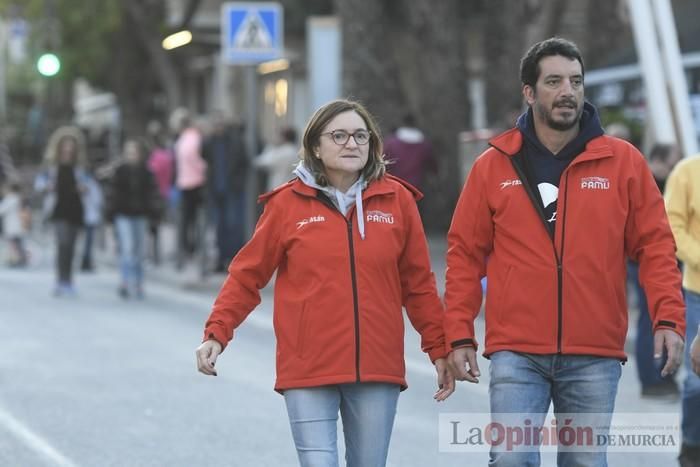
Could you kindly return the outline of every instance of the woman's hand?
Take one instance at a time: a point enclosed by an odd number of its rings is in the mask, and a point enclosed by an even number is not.
[[[440,358],[435,360],[434,364],[437,372],[438,391],[433,396],[435,400],[439,402],[447,399],[455,390],[455,378],[449,368],[445,358]]]
[[[211,339],[204,341],[196,350],[198,370],[205,375],[218,376],[215,367],[216,360],[218,356],[222,351],[222,346],[218,341]]]

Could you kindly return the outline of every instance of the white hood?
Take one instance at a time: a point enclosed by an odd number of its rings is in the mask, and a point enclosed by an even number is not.
[[[364,216],[362,200],[362,192],[366,187],[367,183],[364,180],[362,176],[344,193],[332,186],[320,186],[316,181],[314,176],[305,166],[301,161],[293,172],[306,185],[326,193],[337,209],[345,216],[353,202],[355,203],[358,229],[363,240],[365,236]]]
[[[422,143],[425,139],[423,132],[417,128],[405,127],[401,127],[396,130],[396,137],[400,140],[406,143],[413,144]]]

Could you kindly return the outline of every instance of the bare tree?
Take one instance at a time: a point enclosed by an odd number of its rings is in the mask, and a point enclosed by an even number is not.
[[[576,42],[583,54],[588,67],[603,64],[617,48],[610,45],[629,40],[630,33],[620,14],[620,0],[593,0],[585,2],[567,2],[563,0],[530,0],[519,2],[504,0],[492,0],[486,3],[485,40],[484,55],[488,64],[486,72],[488,117],[492,125],[504,126],[513,122],[504,122],[504,118],[511,115],[513,110],[522,105],[519,76],[519,60],[528,47],[538,41],[554,36],[561,36]]]
[[[406,105],[401,87],[396,81],[399,74],[398,61],[393,51],[393,46],[388,29],[391,14],[386,7],[387,2],[367,0],[337,0],[335,4],[342,28],[342,57],[343,91],[347,96],[365,103],[378,118],[380,124],[385,131],[400,120],[400,116],[406,111]]]
[[[162,87],[167,97],[168,107],[172,109],[182,104],[183,97],[181,82],[178,71],[170,55],[161,46],[162,38],[156,25],[160,24],[162,17],[161,2],[138,0],[124,0],[123,5],[130,19],[136,27],[136,32],[147,52],[154,70],[158,76]]]
[[[384,132],[389,131],[399,125],[403,116],[408,113],[412,114],[432,142],[440,170],[437,181],[427,188],[424,213],[426,226],[433,229],[445,229],[451,217],[451,210],[461,185],[459,163],[458,133],[468,127],[467,77],[463,11],[464,3],[457,0],[432,1],[428,0],[335,0],[336,10],[341,19],[343,39],[343,76],[345,93],[366,103],[372,112],[377,115]]]

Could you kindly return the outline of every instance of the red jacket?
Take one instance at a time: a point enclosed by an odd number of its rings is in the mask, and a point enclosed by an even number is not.
[[[402,308],[405,304],[410,321],[422,337],[422,349],[434,360],[446,355],[442,324],[443,310],[431,269],[426,240],[414,197],[421,193],[390,175],[369,184],[363,194],[363,205],[365,216],[365,240],[361,239],[356,223],[354,205],[346,217],[314,189],[296,179],[261,197],[267,203],[252,238],[231,263],[228,276],[217,298],[205,329],[205,339],[214,338],[224,346],[233,336],[233,331],[260,302],[259,288],[264,287],[276,269],[273,324],[277,342],[277,375],[275,390],[355,382],[390,382],[406,387],[404,356],[404,324]]]
[[[481,277],[488,275],[486,302],[486,355],[502,350],[541,354],[579,354],[625,358],[624,348],[628,316],[626,297],[626,255],[640,262],[640,279],[648,297],[649,309],[654,328],[669,328],[683,336],[685,331],[684,304],[681,292],[681,276],[676,263],[674,242],[660,194],[643,156],[628,142],[607,136],[594,137],[563,172],[560,181],[554,242],[528,194],[529,184],[520,178],[515,164],[522,142],[520,130],[512,129],[490,141],[491,147],[476,160],[456,207],[448,237],[445,332],[449,349],[476,343],[474,339],[474,322],[482,303]]]

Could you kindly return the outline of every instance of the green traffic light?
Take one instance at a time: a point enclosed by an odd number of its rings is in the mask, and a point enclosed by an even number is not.
[[[61,66],[59,58],[55,54],[51,53],[45,53],[38,59],[37,64],[37,68],[40,74],[44,76],[50,77],[56,75],[59,71]]]

